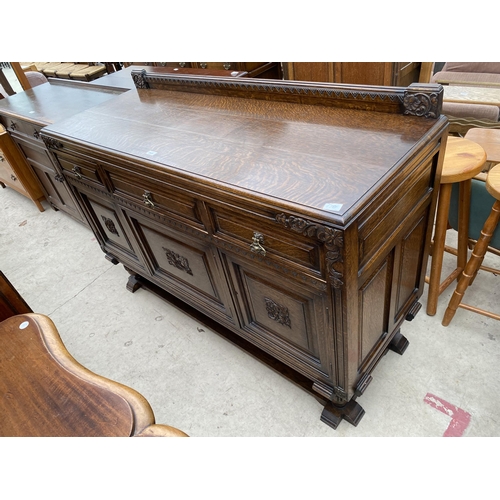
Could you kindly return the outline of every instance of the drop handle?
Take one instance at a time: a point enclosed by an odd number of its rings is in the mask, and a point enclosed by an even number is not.
[[[12,181],[17,181],[17,177],[15,177],[12,173],[11,178]]]
[[[264,242],[264,238],[262,234],[258,232],[254,232],[252,239],[252,243],[250,245],[250,250],[254,253],[264,256],[266,255],[266,251],[264,247],[263,246]]]
[[[153,202],[151,193],[149,191],[145,191],[143,195],[143,203],[149,207],[154,208],[155,206],[154,202]]]
[[[81,169],[77,166],[74,166],[72,170],[72,171],[74,174],[78,179],[82,179]]]

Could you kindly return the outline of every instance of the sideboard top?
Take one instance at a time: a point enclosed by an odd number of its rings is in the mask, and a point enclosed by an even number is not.
[[[184,177],[191,177],[233,192],[251,192],[254,197],[301,205],[313,211],[325,211],[342,216],[355,205],[415,148],[420,146],[438,131],[442,132],[446,120],[443,116],[435,119],[397,114],[228,96],[166,90],[140,90],[128,93],[46,128],[44,132],[51,136],[60,135],[73,142],[88,144],[110,154],[142,159],[150,168],[165,169]]]
[[[122,93],[128,89],[124,88],[93,85],[84,82],[50,79],[48,82],[0,100],[0,114],[20,118],[41,126],[51,124],[69,117],[93,106],[98,105]]]

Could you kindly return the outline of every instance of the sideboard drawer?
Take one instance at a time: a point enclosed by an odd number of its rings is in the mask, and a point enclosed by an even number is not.
[[[194,194],[158,180],[157,181],[124,171],[112,166],[105,165],[104,169],[112,187],[112,191],[119,202],[126,204],[130,203],[142,208],[141,213],[150,213],[154,218],[154,214],[172,216],[177,220],[204,230],[206,229],[199,212],[196,199]]]
[[[242,209],[234,209],[224,206],[210,206],[209,210],[214,227],[214,235],[221,242],[223,247],[228,248],[227,245],[235,246],[248,253],[269,258],[284,259],[290,263],[304,267],[313,272],[319,277],[321,276],[320,249],[317,241],[284,227],[271,215],[261,214],[254,212],[248,212]]]
[[[64,174],[77,179],[86,181],[104,187],[104,183],[98,170],[98,165],[89,161],[83,160],[82,159],[64,155],[59,152],[53,152],[54,156],[56,157],[61,168]]]
[[[41,140],[40,132],[42,127],[20,119],[8,117],[1,117],[1,122],[10,133],[18,134],[39,140]]]

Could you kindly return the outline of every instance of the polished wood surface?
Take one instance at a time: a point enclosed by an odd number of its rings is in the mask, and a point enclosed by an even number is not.
[[[487,161],[493,163],[493,164],[500,163],[500,130],[496,129],[476,128],[471,128],[466,134],[464,138],[479,144],[485,151],[487,155]]]
[[[441,181],[442,184],[453,183],[469,179],[480,173],[487,159],[485,150],[478,144],[468,139],[457,137],[449,137],[447,143],[443,166]]]
[[[47,316],[36,314],[20,314],[0,322],[0,436],[37,437],[93,437],[164,436],[175,437],[187,436],[184,432],[169,426],[155,424],[154,415],[149,403],[138,393],[132,389],[93,373],[78,363],[65,348],[54,324]]]
[[[15,315],[33,312],[29,306],[17,290],[10,282],[0,269],[0,322],[1,322]]]
[[[250,344],[265,362],[271,360],[298,374],[324,407],[321,420],[335,428],[344,419],[356,426],[364,412],[356,400],[366,390],[378,361],[388,349],[402,354],[409,343],[399,331],[405,320],[412,320],[419,309],[447,133],[447,120],[440,115],[440,86],[413,86],[406,89],[212,77],[162,75],[131,71],[137,89],[47,128],[42,132],[59,173],[64,176],[108,260],[123,264],[130,275],[127,287],[132,293],[142,286],[173,295]]]
[[[86,223],[63,179],[56,172],[40,133],[42,127],[62,120],[90,107],[97,105],[115,97],[128,89],[124,88],[92,85],[86,83],[60,80],[52,80],[46,83],[4,99],[0,103],[0,124],[6,128],[24,159],[29,165],[32,175],[37,180],[36,185],[42,189],[43,196],[54,209],[63,211],[79,222]]]

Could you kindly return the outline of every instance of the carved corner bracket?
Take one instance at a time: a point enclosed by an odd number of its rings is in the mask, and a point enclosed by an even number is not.
[[[343,231],[326,227],[304,219],[292,216],[287,216],[283,213],[276,215],[275,220],[279,223],[295,232],[303,234],[305,236],[317,238],[320,242],[324,243],[327,250],[326,255],[327,270],[334,288],[341,288],[343,284],[343,277],[342,273],[334,269],[334,264],[342,261],[343,235]]]
[[[440,85],[437,86],[433,84],[418,84],[416,85],[411,85],[405,90],[403,102],[404,110],[404,115],[411,115],[429,118],[438,118],[441,113],[444,90]]]
[[[45,136],[42,135],[42,139],[47,149],[59,149],[63,148],[63,144],[57,140],[53,138]]]
[[[149,89],[150,87],[145,78],[146,72],[147,71],[143,69],[142,71],[138,72],[132,72],[132,77],[135,87],[139,89]]]

